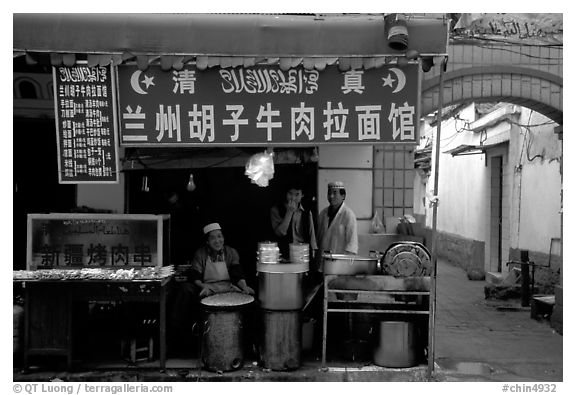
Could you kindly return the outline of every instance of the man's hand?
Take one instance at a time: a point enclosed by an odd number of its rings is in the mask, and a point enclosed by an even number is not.
[[[237,284],[243,294],[244,293],[250,295],[254,295],[255,293],[255,292],[252,288],[247,285],[245,280],[240,280]]]
[[[289,200],[287,206],[287,213],[293,214],[298,208],[298,206],[296,202],[292,200]]]
[[[255,293],[255,291],[250,287],[246,285],[244,288],[241,288],[242,292],[249,295],[254,295]]]
[[[213,288],[209,283],[205,283],[200,287],[202,288],[199,294],[199,298],[200,296],[201,298],[209,296],[215,294],[214,286]]]

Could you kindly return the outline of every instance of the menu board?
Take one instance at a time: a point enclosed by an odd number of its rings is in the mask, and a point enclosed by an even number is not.
[[[114,75],[114,68],[109,66],[102,66],[90,67],[86,65],[77,65],[72,67],[63,66],[53,67],[56,127],[57,135],[59,182],[63,184],[70,183],[118,183],[118,166],[116,118]]]

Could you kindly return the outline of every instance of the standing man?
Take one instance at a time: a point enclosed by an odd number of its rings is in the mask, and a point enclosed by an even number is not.
[[[305,243],[309,244],[311,258],[313,258],[317,248],[313,218],[311,211],[305,209],[301,203],[303,196],[303,188],[298,182],[294,182],[289,185],[286,193],[283,202],[272,207],[270,212],[271,224],[275,238],[278,243],[279,248],[282,255],[285,259],[289,259],[289,243]]]
[[[337,181],[328,183],[327,198],[329,202],[329,206],[321,211],[319,215],[318,228],[320,253],[327,251],[336,254],[358,254],[358,238],[356,217],[354,213],[344,202],[346,195],[346,191],[343,182]],[[320,264],[319,270],[323,272],[323,265]]]

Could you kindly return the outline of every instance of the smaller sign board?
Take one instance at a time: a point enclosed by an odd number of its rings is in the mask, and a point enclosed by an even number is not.
[[[168,244],[169,216],[164,215],[88,214],[74,213],[68,214],[53,213],[49,214],[28,214],[28,235],[27,270],[49,269],[111,268],[118,269],[162,266],[169,258]]]
[[[118,164],[115,95],[114,74],[114,68],[109,66],[102,66],[90,67],[86,65],[77,65],[72,67],[63,66],[53,67],[54,92],[58,155],[59,182],[63,184],[70,183],[118,183]]]

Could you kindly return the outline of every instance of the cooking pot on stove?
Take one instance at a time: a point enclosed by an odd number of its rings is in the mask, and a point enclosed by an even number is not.
[[[379,256],[371,257],[349,254],[335,254],[324,252],[322,256],[324,264],[324,274],[349,275],[365,274],[367,275],[376,274],[378,268]]]

